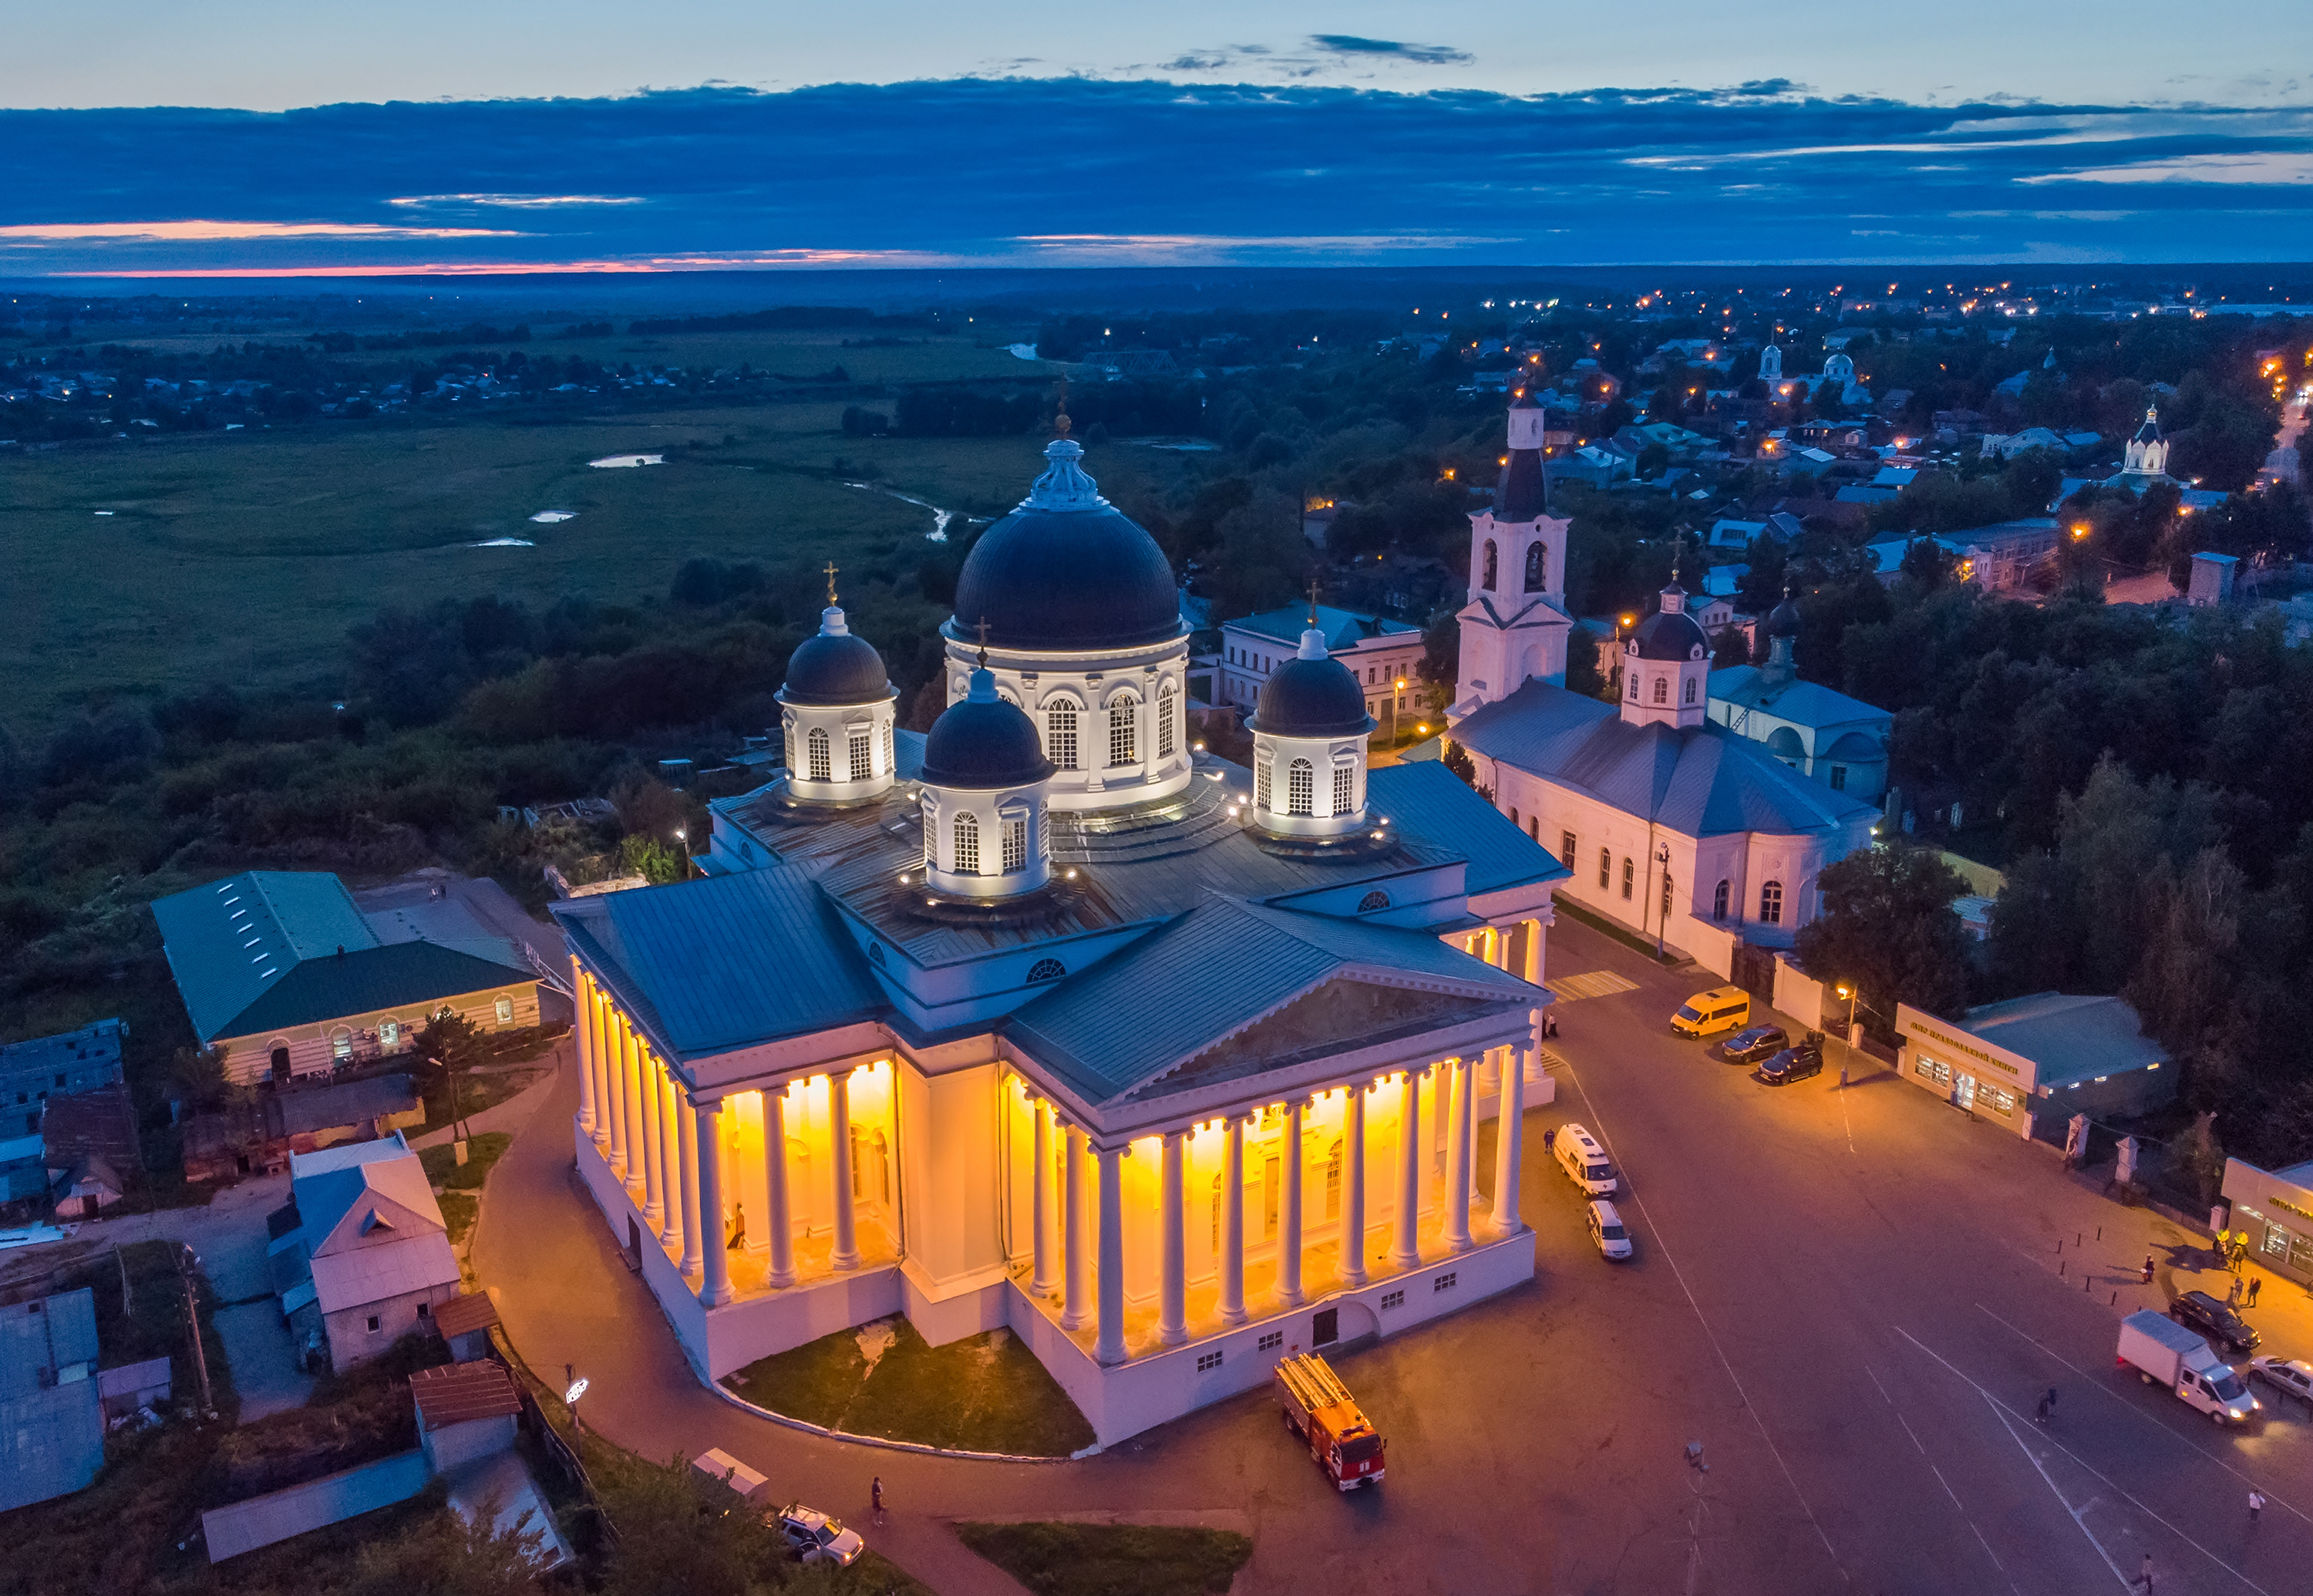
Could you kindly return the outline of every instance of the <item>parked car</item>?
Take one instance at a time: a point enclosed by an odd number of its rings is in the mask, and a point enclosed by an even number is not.
[[[1771,1024],[1749,1027],[1737,1033],[1713,1050],[1726,1063],[1740,1064],[1755,1063],[1770,1057],[1790,1045],[1789,1038],[1781,1027]]]
[[[1632,1256],[1633,1247],[1614,1205],[1610,1202],[1600,1200],[1587,1204],[1587,1223],[1590,1238],[1603,1257],[1611,1260],[1627,1259]]]
[[[849,1530],[829,1515],[795,1503],[778,1511],[774,1522],[786,1540],[791,1555],[805,1563],[829,1562],[848,1566],[864,1552],[864,1542],[858,1533]]]
[[[1723,1031],[1737,1030],[1748,1026],[1751,1009],[1751,996],[1743,989],[1730,985],[1697,992],[1677,1010],[1669,1022],[1674,1034],[1700,1037]]]
[[[2295,1397],[2313,1406],[2313,1364],[2301,1360],[2289,1360],[2269,1355],[2259,1355],[2250,1360],[2246,1371],[2252,1377],[2264,1380],[2280,1392]]]
[[[2260,1344],[2260,1335],[2225,1303],[2206,1292],[2187,1292],[2171,1301],[2170,1315],[2177,1321],[2237,1355],[2250,1353]]]
[[[1823,1055],[1819,1042],[1803,1039],[1799,1044],[1781,1049],[1753,1073],[1753,1078],[1763,1084],[1779,1087],[1817,1073],[1823,1069]]]

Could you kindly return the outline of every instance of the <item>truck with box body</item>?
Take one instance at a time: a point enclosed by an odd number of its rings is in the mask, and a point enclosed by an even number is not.
[[[1313,1457],[1341,1492],[1382,1482],[1385,1470],[1385,1447],[1382,1438],[1363,1414],[1343,1383],[1323,1357],[1314,1353],[1287,1357],[1277,1365],[1277,1382],[1285,1424],[1306,1442]]]
[[[2116,1358],[2117,1366],[2135,1369],[2145,1382],[2168,1386],[2175,1395],[2220,1424],[2246,1422],[2261,1408],[2238,1372],[2220,1357],[2201,1336],[2151,1309],[2134,1311],[2121,1322]]]

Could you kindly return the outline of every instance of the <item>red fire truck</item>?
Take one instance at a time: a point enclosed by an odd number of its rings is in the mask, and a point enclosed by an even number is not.
[[[1286,1426],[1306,1441],[1313,1457],[1341,1492],[1382,1482],[1385,1471],[1385,1445],[1381,1436],[1362,1413],[1343,1383],[1321,1355],[1310,1354],[1284,1358],[1277,1366],[1277,1384]]]

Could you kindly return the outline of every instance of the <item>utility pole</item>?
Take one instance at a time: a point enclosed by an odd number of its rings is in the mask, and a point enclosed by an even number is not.
[[[198,1312],[195,1282],[185,1267],[185,1258],[190,1250],[189,1246],[180,1243],[177,1262],[178,1271],[185,1289],[189,1322],[201,1393],[201,1412],[207,1415],[214,1417],[213,1398]]]

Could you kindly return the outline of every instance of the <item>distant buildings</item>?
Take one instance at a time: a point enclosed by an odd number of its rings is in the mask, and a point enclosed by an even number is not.
[[[53,1151],[64,1155],[62,1161],[52,1166],[48,1122],[50,1102],[117,1085],[123,1081],[121,1044],[125,1031],[120,1020],[101,1020],[76,1030],[0,1046],[0,1204],[45,1199],[59,1175],[71,1168],[76,1150],[68,1133]]]
[[[1759,745],[1788,766],[1861,802],[1875,802],[1885,794],[1893,718],[1888,712],[1799,676],[1793,653],[1799,618],[1796,606],[1789,598],[1768,616],[1769,659],[1763,666],[1742,665],[1711,672],[1708,685],[1708,719]]]

